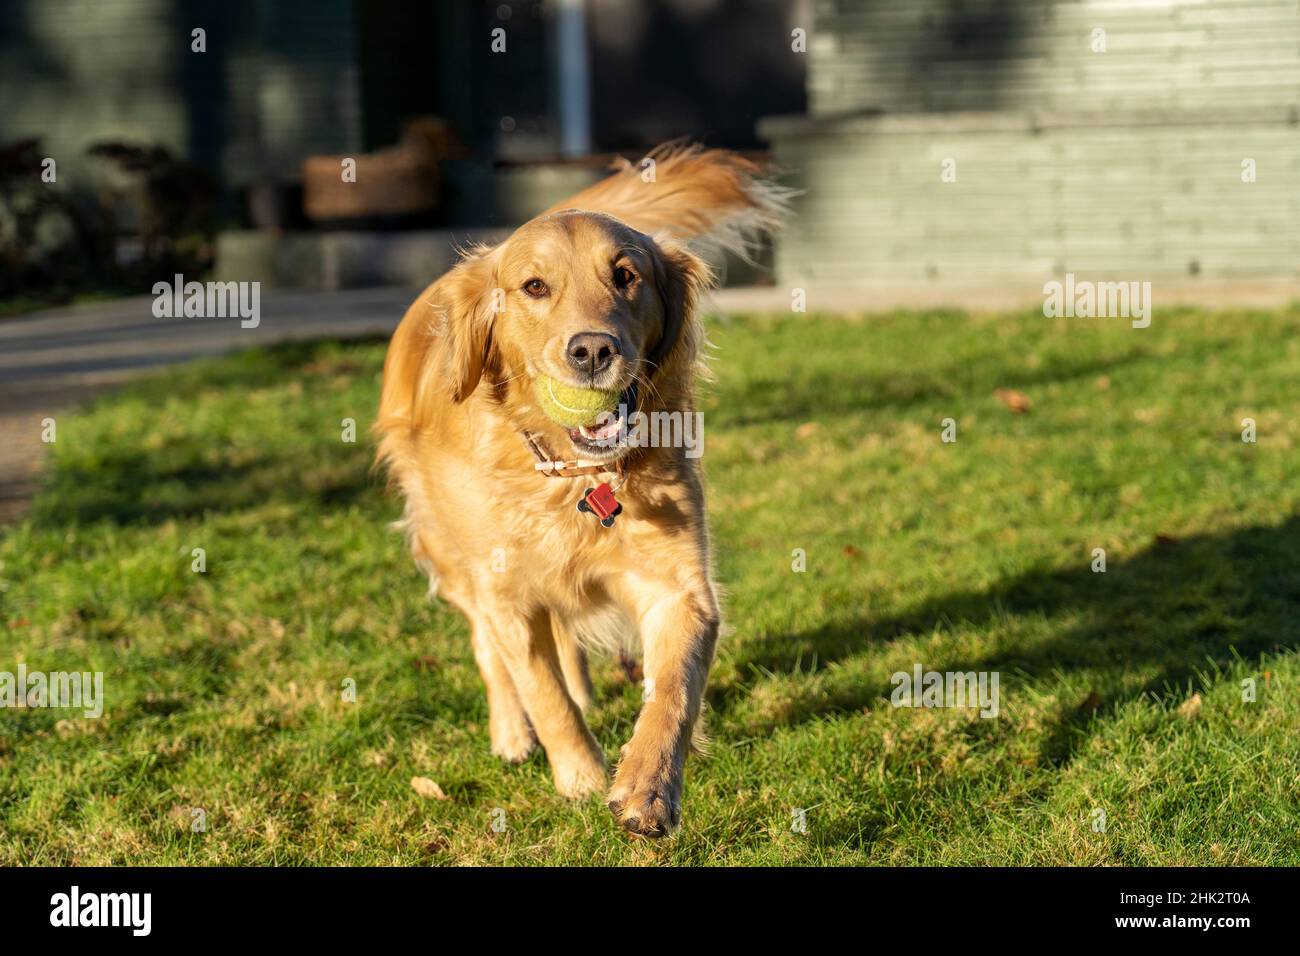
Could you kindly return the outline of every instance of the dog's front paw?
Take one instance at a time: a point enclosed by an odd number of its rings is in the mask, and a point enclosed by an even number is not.
[[[510,763],[520,763],[526,760],[536,746],[536,740],[532,730],[526,720],[510,721],[492,721],[489,729],[492,753]]]
[[[608,806],[622,827],[631,834],[653,838],[661,838],[673,832],[681,821],[681,773],[670,765],[639,759],[630,746],[625,750],[608,797]]]
[[[560,794],[571,799],[579,799],[603,791],[608,781],[603,755],[597,747],[594,752],[578,755],[566,760],[551,759],[555,787]]]

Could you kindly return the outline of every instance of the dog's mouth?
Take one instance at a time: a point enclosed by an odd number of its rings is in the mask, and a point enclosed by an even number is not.
[[[607,460],[617,457],[627,443],[628,418],[637,411],[637,388],[635,382],[622,392],[617,410],[611,413],[604,413],[592,424],[579,426],[568,430],[569,439],[577,451],[586,457]]]

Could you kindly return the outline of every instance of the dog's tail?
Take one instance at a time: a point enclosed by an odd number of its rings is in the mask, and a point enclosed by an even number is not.
[[[615,164],[616,173],[545,211],[549,213],[570,209],[606,213],[649,235],[664,231],[697,247],[729,251],[749,261],[763,237],[777,229],[788,213],[789,201],[797,192],[773,183],[762,166],[733,152],[676,141],[660,145],[635,164],[621,158]]]

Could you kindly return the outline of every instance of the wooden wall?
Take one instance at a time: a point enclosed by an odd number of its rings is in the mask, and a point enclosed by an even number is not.
[[[1295,105],[1300,84],[1300,0],[874,0],[815,0],[809,59],[809,112],[816,116],[875,107],[893,112],[1029,109],[1229,108],[1242,105]],[[1105,30],[1105,53],[1093,51],[1093,30]]]
[[[1082,278],[1292,277],[1300,275],[1300,7],[1294,0],[1050,2],[960,3],[918,0],[895,4],[819,0],[809,66],[810,116],[766,119],[759,128],[804,195],[796,203],[796,218],[776,246],[777,274],[783,285],[811,281],[850,286],[897,281],[988,281],[1051,278],[1072,270]],[[1107,53],[1090,51],[1092,28],[1106,28]],[[969,25],[997,23],[1009,34],[992,40]],[[1243,162],[1253,159],[1255,182],[1243,182]],[[951,159],[956,181],[944,182],[945,163]]]

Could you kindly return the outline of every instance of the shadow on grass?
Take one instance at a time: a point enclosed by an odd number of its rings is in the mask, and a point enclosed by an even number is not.
[[[804,421],[811,417],[832,417],[900,408],[967,395],[982,399],[991,396],[994,389],[1002,387],[1034,391],[1043,385],[1095,378],[1148,358],[1148,351],[1139,347],[1123,355],[1082,360],[1058,356],[1035,368],[1008,367],[1005,355],[991,353],[956,365],[924,372],[893,370],[871,375],[854,366],[817,367],[814,381],[799,377],[753,378],[737,386],[715,412],[714,427],[721,428],[784,421]]]
[[[1055,765],[1069,761],[1093,712],[1105,714],[1145,694],[1183,693],[1188,685],[1200,688],[1202,672],[1238,658],[1249,660],[1268,652],[1300,646],[1300,516],[1282,523],[1155,543],[1128,560],[1110,562],[1106,573],[1092,573],[1088,559],[1075,568],[1035,570],[1009,579],[986,591],[960,591],[933,598],[898,616],[862,618],[845,625],[775,637],[748,645],[734,661],[740,671],[790,672],[796,661],[816,660],[816,670],[865,655],[905,635],[923,636],[961,624],[979,629],[1016,616],[1069,617],[1042,640],[971,659],[923,660],[926,670],[995,671],[1040,679],[1056,673],[1087,672],[1104,695],[1066,708],[1049,729],[1042,759]],[[748,730],[757,733],[835,713],[854,712],[891,695],[891,684],[834,687],[828,696],[797,700],[781,719]],[[710,700],[724,714],[748,688],[720,688]],[[1137,684],[1131,676],[1136,671],[1153,675]]]
[[[32,519],[41,525],[56,526],[108,520],[120,525],[155,524],[213,513],[229,513],[273,503],[313,504],[323,508],[345,508],[373,495],[378,499],[380,481],[371,474],[372,447],[363,439],[354,444],[340,443],[315,459],[298,457],[273,447],[242,449],[216,443],[206,436],[194,433],[149,452],[135,447],[109,450],[83,465],[57,463],[32,511]],[[248,351],[231,358],[206,362],[127,386],[129,395],[148,406],[161,406],[164,402],[194,400],[204,393],[262,389],[291,381],[302,381],[309,390],[316,380],[364,372],[368,364],[356,360],[354,349],[381,343],[382,338],[356,341],[295,343]],[[221,461],[222,456],[237,456],[240,461]]]
[[[44,493],[36,500],[31,517],[40,524],[56,526],[108,520],[121,525],[148,524],[242,510],[272,503],[310,503],[323,508],[344,508],[366,499],[381,500],[380,482],[371,474],[372,453],[366,441],[334,447],[317,459],[298,460],[274,447],[252,448],[252,460],[241,454],[239,463],[221,463],[221,455],[242,450],[220,446],[211,437],[195,434],[150,452],[137,448],[114,449],[84,465],[57,464]],[[1007,370],[1004,356],[989,354],[987,365],[979,361],[928,373],[895,372],[866,378],[850,367],[819,369],[815,382],[794,377],[773,382],[756,379],[742,384],[723,406],[736,416],[726,424],[739,425],[782,420],[802,420],[810,415],[843,415],[913,404],[964,393],[984,395],[996,385],[1031,389],[1044,383],[1091,377],[1146,357],[1140,348],[1121,357],[1082,361],[1060,356],[1035,369]],[[315,379],[364,373],[370,360],[358,362],[356,351],[384,343],[383,337],[345,342],[327,341],[283,344],[202,363],[130,385],[129,393],[148,407],[194,400],[207,393],[262,389],[292,381],[302,381],[309,393]]]
[[[161,456],[121,455],[98,461],[92,469],[63,468],[32,510],[33,519],[43,524],[91,523],[105,518],[119,525],[154,524],[211,514],[234,512],[274,503],[313,504],[329,508],[345,508],[377,492],[378,481],[370,473],[371,453],[367,445],[345,446],[336,459],[313,464],[264,457],[241,465],[206,465],[190,461],[168,464]]]

